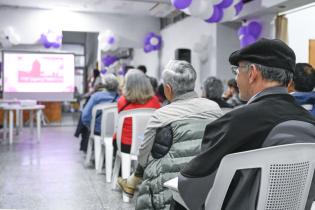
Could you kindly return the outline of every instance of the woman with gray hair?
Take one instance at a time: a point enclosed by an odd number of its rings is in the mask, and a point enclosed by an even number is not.
[[[224,90],[223,89],[223,84],[221,80],[215,77],[209,77],[204,81],[203,85],[202,89],[203,89],[202,97],[207,98],[211,100],[216,102],[221,108],[232,108],[233,106],[229,104],[225,101],[223,100],[222,95]]]
[[[152,86],[150,81],[144,73],[137,69],[133,69],[128,71],[126,75],[125,82],[123,89],[123,95],[119,98],[118,103],[118,113],[124,110],[128,110],[140,108],[155,108],[157,109],[161,107],[158,98],[154,94]],[[121,151],[125,153],[130,153],[131,144],[132,138],[132,118],[127,118],[124,122],[121,140]],[[116,146],[116,144],[113,145]]]
[[[116,77],[112,74],[106,74],[102,79],[102,85],[98,88],[99,91],[92,94],[90,98],[84,108],[82,112],[81,119],[84,126],[88,128],[90,127],[90,125],[92,117],[92,110],[95,105],[103,103],[112,103],[117,101],[118,97],[119,96],[117,92],[119,84],[119,83]],[[101,131],[101,114],[97,114],[95,125],[95,134],[100,135]]]

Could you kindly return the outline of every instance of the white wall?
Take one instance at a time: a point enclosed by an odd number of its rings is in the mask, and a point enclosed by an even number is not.
[[[147,69],[147,75],[152,76],[158,79],[159,63],[158,55],[158,51],[154,51],[147,53],[146,54],[142,48],[136,48],[135,50],[134,48],[134,53],[132,62],[129,64],[136,67],[140,65],[145,65]]]
[[[161,34],[163,38],[163,45],[161,53],[161,60],[160,58],[161,70],[167,64],[169,60],[175,58],[175,50],[179,48],[186,48],[191,49],[191,62],[195,69],[197,73],[197,79],[196,86],[195,90],[201,94],[200,87],[201,82],[205,79],[200,76],[204,70],[202,69],[206,69],[210,74],[210,65],[216,62],[211,60],[217,56],[209,56],[209,60],[205,63],[201,63],[199,56],[194,49],[195,44],[199,42],[203,34],[204,35],[209,36],[211,40],[215,43],[216,35],[216,28],[215,24],[209,24],[197,18],[193,17],[187,17],[181,21],[174,24],[162,30]],[[211,66],[213,69],[216,66]]]
[[[217,27],[217,42],[216,51],[217,59],[216,57],[217,62],[217,66],[215,75],[223,81],[223,84],[226,84],[229,79],[234,78],[234,76],[231,71],[229,60],[229,57],[231,53],[239,49],[240,47],[239,38],[238,40],[237,32],[241,24],[239,23],[235,23],[233,24],[218,24]]]
[[[293,13],[285,15],[288,19],[288,42],[289,46],[293,49],[296,55],[296,60],[297,62],[301,62],[308,63],[309,61],[309,39],[315,39],[315,29],[314,25],[315,19],[315,7],[312,7]]]
[[[7,26],[12,26],[21,37],[21,42],[24,44],[32,44],[38,40],[41,33],[45,32],[47,29],[56,28],[65,31],[74,31],[97,32],[103,31],[110,29],[121,38],[123,47],[141,47],[144,36],[148,32],[158,32],[160,24],[158,19],[151,17],[140,17],[121,15],[111,15],[73,12],[45,10],[19,8],[0,8],[0,12],[1,16],[0,21],[0,28],[3,28]]]

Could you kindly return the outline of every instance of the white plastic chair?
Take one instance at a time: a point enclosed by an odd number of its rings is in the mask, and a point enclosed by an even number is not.
[[[94,144],[95,164],[95,168],[98,173],[101,173],[102,171],[104,160],[104,151],[106,156],[105,162],[106,176],[106,181],[111,183],[112,167],[113,155],[113,151],[112,138],[115,131],[116,125],[118,118],[117,104],[116,103],[112,103],[110,104],[103,104],[102,108],[101,131],[101,135],[100,137],[95,135],[94,138]]]
[[[307,143],[298,143],[264,148],[260,149],[237,153],[226,155],[222,160],[218,169],[213,186],[208,195],[205,204],[205,209],[210,210],[216,210],[221,209],[224,199],[231,181],[236,171],[242,169],[261,168],[261,176],[258,203],[256,210],[276,209],[297,210],[304,210],[309,192],[315,167],[315,144]],[[185,206],[182,199],[178,198],[177,177],[163,184],[164,186],[170,188],[173,194],[173,198],[180,203]]]
[[[118,115],[117,132],[117,145],[118,149],[116,155],[115,163],[113,173],[113,183],[112,188],[116,190],[116,183],[120,168],[121,167],[122,178],[125,179],[129,177],[131,172],[131,167],[132,161],[137,161],[137,157],[140,145],[144,137],[144,132],[147,124],[149,120],[153,113],[157,109],[142,108],[136,109],[123,111]],[[125,153],[121,152],[121,141],[122,131],[124,120],[129,117],[133,118],[132,119],[132,141],[130,153]],[[129,202],[129,197],[123,195],[124,202]]]
[[[89,166],[91,161],[93,152],[92,153],[94,142],[102,142],[102,136],[100,135],[95,135],[94,132],[95,127],[96,113],[99,111],[101,111],[105,108],[103,107],[112,106],[117,107],[117,104],[115,103],[102,103],[104,104],[99,104],[93,107],[92,111],[92,115],[90,127],[90,134],[88,144],[87,153],[84,164],[87,166]],[[100,165],[99,162],[99,155],[94,156],[98,158],[95,158],[95,167],[97,167]],[[94,152],[99,154],[102,151],[99,146],[97,149],[97,150],[99,150]],[[103,116],[102,119],[103,121]],[[103,123],[102,125],[104,125]]]

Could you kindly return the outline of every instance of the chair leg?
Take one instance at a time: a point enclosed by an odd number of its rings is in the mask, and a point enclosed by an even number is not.
[[[121,163],[122,177],[123,179],[127,179],[130,175],[131,169],[131,158],[130,154],[125,153],[121,153]],[[123,202],[130,202],[130,198],[127,194],[123,192],[122,195],[123,198]]]
[[[90,163],[92,156],[93,143],[93,139],[89,138],[88,141],[88,145],[87,152],[84,164],[85,166],[89,166],[90,164]]]
[[[121,158],[117,151],[115,159],[114,167],[113,171],[112,180],[112,189],[117,189],[117,179],[118,177],[121,164]]]
[[[105,148],[106,152],[105,150],[106,157],[105,162],[106,160],[105,164],[106,172],[106,182],[111,182],[112,170],[113,154],[113,146],[111,145],[105,145]]]
[[[131,159],[130,154],[125,153],[121,153],[121,160],[122,164],[121,162],[122,174],[122,178],[125,179],[129,177],[130,176],[131,168]]]
[[[100,136],[94,136],[94,147],[95,163],[95,168],[97,172],[97,173],[101,173],[102,171],[103,164],[104,158],[104,152],[102,147],[103,147],[102,143],[101,138]]]

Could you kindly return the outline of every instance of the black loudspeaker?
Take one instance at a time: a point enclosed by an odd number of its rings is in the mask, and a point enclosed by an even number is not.
[[[176,49],[175,54],[175,59],[178,60],[183,60],[188,62],[191,63],[191,51],[190,49],[186,49],[182,48],[180,49]]]

